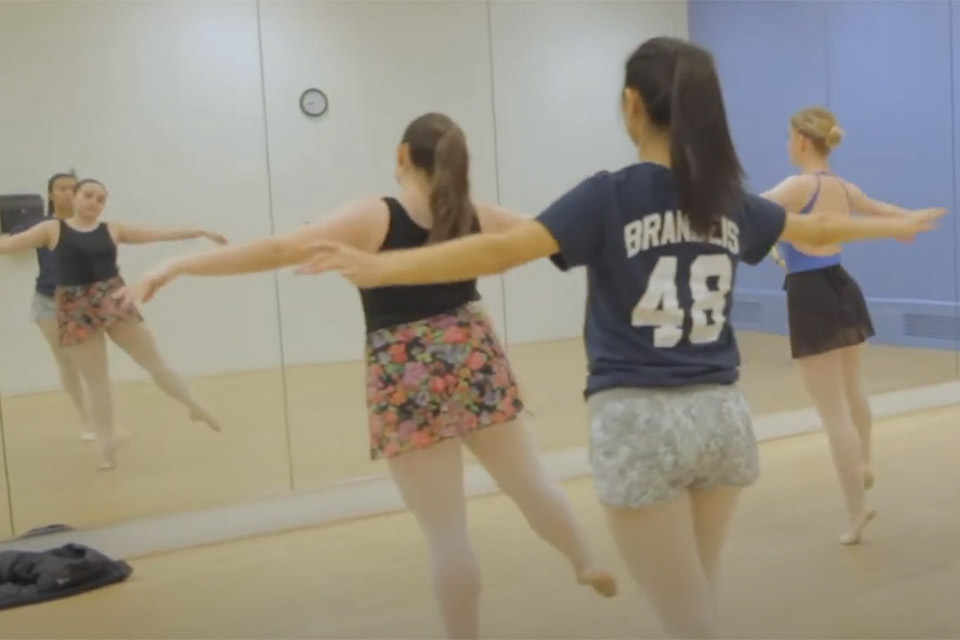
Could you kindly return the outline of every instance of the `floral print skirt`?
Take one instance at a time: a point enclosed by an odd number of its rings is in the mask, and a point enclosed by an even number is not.
[[[486,316],[478,305],[468,304],[454,311],[422,320],[370,332],[367,337],[366,362],[371,459],[390,458],[412,450],[426,448],[447,439],[463,436],[485,427],[514,420],[524,408],[505,353]]]
[[[117,322],[126,320],[138,322],[144,320],[138,310],[133,307],[126,309],[113,296],[124,284],[123,279],[118,276],[108,280],[75,286],[61,286],[56,289],[55,298],[59,342],[60,346],[71,346],[80,344],[92,338],[100,331],[108,328]]]

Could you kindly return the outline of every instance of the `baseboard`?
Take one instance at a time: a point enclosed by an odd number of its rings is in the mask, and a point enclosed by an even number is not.
[[[400,496],[388,477],[370,476],[317,492],[293,494],[267,500],[195,512],[135,520],[95,529],[49,535],[23,540],[11,540],[0,543],[0,550],[39,551],[71,542],[83,544],[96,548],[113,557],[127,559],[237,539],[323,525],[340,521],[397,511],[403,508]],[[875,418],[880,419],[960,403],[960,381],[882,394],[870,398]],[[761,441],[797,435],[819,429],[818,420],[812,408],[760,416],[755,421],[755,431]],[[562,481],[589,476],[590,470],[586,446],[544,453],[543,458],[549,473],[556,479]],[[467,468],[465,480],[467,494],[473,498],[498,492],[495,484],[482,468],[474,465]]]
[[[870,344],[888,346],[944,351],[955,351],[960,343],[960,305],[954,301],[922,300],[868,297],[866,301],[877,334],[869,340]],[[785,296],[781,289],[769,290],[738,287],[734,294],[734,301],[731,313],[732,322],[737,331],[786,335],[788,323]]]

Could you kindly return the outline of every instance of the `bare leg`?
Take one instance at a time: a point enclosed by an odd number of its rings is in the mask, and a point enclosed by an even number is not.
[[[92,422],[101,450],[100,470],[108,470],[116,467],[116,442],[113,425],[113,406],[109,375],[109,370],[105,335],[99,331],[94,337],[81,344],[63,347],[64,351],[79,370],[86,388]]]
[[[642,508],[607,508],[607,519],[618,549],[632,576],[644,591],[654,607],[666,633],[673,638],[693,639],[722,637],[717,604],[710,581],[704,569],[698,544],[693,504],[689,493],[685,492],[678,498],[668,502]]]
[[[805,383],[828,436],[832,456],[845,498],[850,523],[839,538],[843,544],[856,544],[859,540],[863,529],[875,514],[867,509],[864,482],[865,467],[860,438],[852,422],[845,394],[841,351],[834,351],[797,360]]]
[[[719,583],[719,566],[722,553],[742,489],[738,487],[715,487],[717,488],[695,489],[690,492],[694,517],[695,534],[702,567],[713,592],[714,600],[719,611],[720,594]]]
[[[151,375],[154,382],[162,391],[188,408],[191,419],[203,422],[214,431],[220,431],[220,425],[212,415],[193,396],[182,377],[171,369],[161,356],[152,335],[147,327],[141,322],[124,321],[115,324],[108,329],[109,337],[140,366]]]
[[[532,437],[526,426],[519,420],[511,423],[489,427],[475,432],[465,438],[466,444],[494,479],[502,491],[517,504],[533,530],[543,539],[563,554],[571,563],[578,581],[592,587],[600,594],[610,597],[616,594],[616,582],[611,573],[599,569],[595,566],[587,543],[573,513],[570,503],[560,488],[548,478],[535,449]]]
[[[451,439],[426,449],[411,451],[389,460],[389,468],[407,507],[415,517],[426,538],[433,575],[433,585],[448,637],[456,639],[473,639],[479,637],[479,601],[481,589],[480,570],[468,538],[461,452],[458,440]]]
[[[862,454],[865,466],[864,479],[864,485],[867,490],[873,487],[874,479],[871,465],[872,451],[872,413],[868,398],[862,386],[861,366],[860,362],[862,346],[858,346],[842,349],[841,353],[844,387],[853,423],[860,437]]]
[[[76,364],[63,349],[59,344],[57,319],[49,318],[37,320],[37,324],[49,347],[55,359],[58,368],[61,385],[71,399],[81,419],[82,439],[90,441],[95,440],[96,437],[84,395],[84,391],[80,373]]]

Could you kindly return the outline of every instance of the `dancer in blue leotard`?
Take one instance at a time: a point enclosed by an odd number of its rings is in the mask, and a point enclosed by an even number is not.
[[[864,297],[858,285],[841,264],[840,246],[816,247],[782,241],[779,254],[772,255],[787,271],[784,287],[787,297],[790,342],[792,356],[799,364],[805,384],[828,435],[834,462],[843,489],[850,521],[839,538],[843,544],[857,544],[864,526],[876,515],[867,505],[866,492],[873,484],[873,474],[870,467],[872,418],[868,400],[861,383],[860,366],[861,345],[875,333]],[[829,153],[841,142],[843,134],[834,115],[826,109],[814,107],[800,111],[791,118],[788,151],[792,162],[802,173],[788,178],[763,195],[790,210],[803,214],[854,212],[876,216],[903,216],[912,213],[902,208],[870,199],[857,187],[832,173],[829,167]]]

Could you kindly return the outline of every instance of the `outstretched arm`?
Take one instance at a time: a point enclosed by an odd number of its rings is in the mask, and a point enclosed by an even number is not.
[[[391,285],[412,285],[463,281],[500,273],[543,257],[551,257],[562,270],[588,264],[599,256],[606,224],[602,206],[598,206],[597,183],[605,178],[599,175],[585,180],[555,201],[535,219],[522,220],[521,215],[491,207],[485,209],[487,216],[493,218],[499,214],[503,231],[475,234],[419,248],[370,254],[329,241],[318,243],[312,248],[316,256],[298,269],[296,273],[318,273],[335,269],[361,288]]]
[[[463,281],[489,275],[499,274],[537,259],[551,256],[559,252],[559,246],[553,235],[539,221],[529,220],[506,232],[477,234],[420,248],[390,251],[379,254],[383,259],[380,267],[384,275],[389,274],[387,282],[392,285],[404,285],[427,284]]]
[[[911,211],[895,205],[869,198],[860,188],[855,185],[849,183],[845,183],[852,208],[857,212],[866,215],[878,217],[898,217],[912,214]]]
[[[328,240],[364,248],[372,230],[377,231],[376,215],[384,205],[381,200],[365,200],[351,203],[341,208],[330,216],[289,234],[258,239],[244,245],[212,250],[197,254],[177,258],[167,263],[176,275],[209,276],[220,276],[235,275],[272,270],[301,263],[310,255],[310,247],[318,241]]]
[[[748,195],[745,203],[744,214],[740,221],[741,257],[748,264],[757,264],[767,256],[778,240],[807,245],[828,245],[875,239],[911,237],[919,233],[934,229],[946,210],[941,208],[925,210],[907,217],[881,217],[875,218],[813,214],[793,214],[766,198]]]
[[[504,208],[498,205],[482,203],[476,205],[481,225],[482,232],[487,233],[501,233],[509,231],[532,219],[532,216],[527,215]]]
[[[849,195],[851,207],[856,211],[870,215],[879,219],[855,221],[846,216],[835,216],[827,212],[804,215],[792,213],[800,210],[809,197],[810,185],[804,176],[791,176],[760,196],[782,206],[788,213],[785,230],[780,239],[791,243],[818,246],[840,244],[853,241],[886,238],[908,239],[919,230],[907,231],[901,236],[890,235],[894,228],[884,223],[913,213],[899,207],[869,199],[856,186],[845,183]],[[933,214],[941,209],[924,209],[915,213]]]
[[[829,245],[868,240],[911,237],[921,232],[932,230],[938,221],[947,211],[942,208],[932,208],[919,211],[908,217],[899,217],[860,218],[852,217],[826,216],[822,214],[802,215],[788,213],[780,239],[793,243],[812,245]]]
[[[15,253],[27,250],[49,247],[53,244],[53,232],[57,223],[48,221],[33,226],[27,230],[16,234],[0,236],[0,254]]]
[[[183,228],[161,229],[132,225],[111,223],[110,225],[114,231],[116,242],[126,244],[141,244],[206,238],[218,244],[227,244],[226,238],[220,234],[199,228]]]
[[[128,303],[150,300],[159,288],[181,275],[204,276],[228,276],[267,271],[301,263],[312,254],[311,247],[319,241],[327,240],[372,250],[370,239],[382,231],[383,221],[376,217],[384,213],[385,206],[381,200],[368,199],[346,205],[332,215],[290,234],[257,239],[246,244],[209,250],[204,252],[171,259],[152,269],[134,286],[125,287],[119,296]]]
[[[477,234],[425,247],[372,254],[333,242],[323,241],[313,246],[315,257],[297,271],[304,274],[337,271],[359,287],[364,288],[391,285],[409,285],[454,282],[500,273],[540,258],[557,256],[561,248],[554,235],[538,220],[530,220],[505,233]],[[809,244],[826,244],[909,235],[931,230],[945,213],[945,209],[931,209],[906,218],[864,219],[789,214],[767,201],[766,209],[755,212],[756,239],[745,256],[749,264],[755,264],[767,255],[778,238]]]

